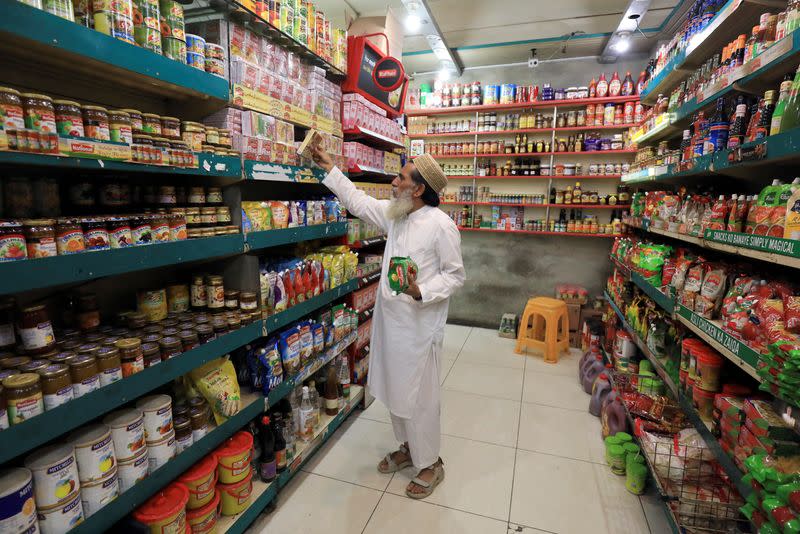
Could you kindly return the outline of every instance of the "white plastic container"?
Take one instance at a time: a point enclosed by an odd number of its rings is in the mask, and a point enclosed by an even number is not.
[[[87,519],[107,504],[117,498],[119,494],[119,487],[118,474],[116,466],[105,478],[88,483],[83,484],[81,491],[81,499],[85,516]]]
[[[39,527],[40,527],[42,534],[65,534],[84,520],[83,508],[80,491],[77,491],[70,495],[65,504],[48,509],[40,508],[38,512]]]
[[[137,409],[123,409],[111,413],[103,419],[103,423],[110,428],[116,456],[118,463],[138,456],[146,447],[144,423],[144,417],[142,412]]]
[[[120,492],[123,493],[145,478],[149,473],[149,451],[145,447],[138,456],[122,461],[118,462],[118,473],[120,488]]]
[[[66,504],[70,499],[74,500],[74,496],[80,489],[79,476],[74,447],[70,445],[54,445],[43,448],[28,456],[25,460],[25,466],[32,471],[34,482],[34,493],[38,509],[54,508]]]
[[[24,532],[34,534],[39,532],[36,507],[33,489],[33,478],[30,470],[23,468],[13,468],[0,471],[0,518],[0,532]]]
[[[166,395],[153,395],[141,399],[136,403],[136,407],[144,412],[144,419],[145,435],[147,443],[154,443],[162,441],[164,437],[170,434],[173,430],[172,407],[172,400],[170,396]]]
[[[148,443],[149,465],[149,472],[152,473],[161,466],[165,464],[177,454],[176,443],[174,431],[173,431],[162,440],[156,443]]]
[[[83,483],[99,480],[107,477],[110,472],[115,471],[116,465],[115,451],[111,433],[107,426],[102,424],[93,424],[71,434],[68,439],[75,447],[76,458],[78,463],[79,479]]]

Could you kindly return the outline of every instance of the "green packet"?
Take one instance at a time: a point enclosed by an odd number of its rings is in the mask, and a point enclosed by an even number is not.
[[[409,257],[392,257],[390,260],[388,275],[389,285],[395,295],[403,293],[409,288],[411,281],[416,279],[418,268],[417,264]]]

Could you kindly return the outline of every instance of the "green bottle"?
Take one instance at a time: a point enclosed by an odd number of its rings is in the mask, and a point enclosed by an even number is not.
[[[779,132],[782,133],[792,129],[800,125],[800,69],[798,69],[798,74],[795,76],[789,96],[786,102],[782,117],[780,123]]]
[[[787,102],[791,93],[791,88],[800,76],[800,68],[799,66],[795,76],[795,81],[793,81],[790,74],[787,74],[780,85],[779,96],[771,121],[770,135],[774,135],[780,133],[782,120],[785,110]]]

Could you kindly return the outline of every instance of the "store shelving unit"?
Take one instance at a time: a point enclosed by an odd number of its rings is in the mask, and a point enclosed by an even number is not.
[[[441,205],[463,205],[486,206],[509,206],[520,207],[547,208],[551,207],[556,208],[589,209],[627,209],[630,205],[612,205],[590,204],[564,204],[542,203],[524,203],[502,202],[487,202],[465,201],[463,202],[451,201],[441,202]]]
[[[549,134],[551,146],[555,146],[558,134],[572,132],[625,130],[634,125],[627,124],[618,125],[557,127],[488,131],[478,131],[414,134],[408,135],[412,139],[430,139],[454,137],[471,138],[475,147],[472,153],[463,154],[433,155],[437,161],[446,161],[472,160],[472,168],[477,169],[479,159],[509,158],[539,158],[553,168],[556,162],[566,157],[582,159],[586,157],[602,158],[608,156],[615,158],[636,154],[635,150],[631,149],[596,151],[559,151],[516,153],[477,153],[478,140],[484,136],[500,137],[523,134]],[[600,104],[632,102],[638,100],[638,95],[627,97],[617,97],[547,101],[481,106],[469,106],[412,110],[406,112],[410,117],[433,116],[455,114],[472,115],[471,120],[477,123],[478,113],[510,111],[524,109],[552,109],[552,121],[555,125],[557,115],[560,109]],[[621,176],[616,174],[602,175],[571,175],[498,176],[464,175],[448,175],[449,180],[470,180],[474,191],[479,180],[547,180],[546,192],[552,188],[555,180],[618,180]],[[498,204],[481,204],[465,202],[453,203],[470,206],[470,217],[475,218],[475,206]],[[550,207],[557,207],[545,205],[545,220],[550,220]],[[539,233],[550,236],[549,232],[528,232],[521,233]],[[520,207],[539,207],[543,205],[531,206],[516,205]]]
[[[362,141],[373,146],[386,150],[391,150],[397,148],[404,148],[403,142],[395,139],[390,138],[361,126],[357,126],[354,128],[343,132],[345,141]]]
[[[337,223],[323,224],[272,230],[252,232],[244,234],[245,250],[251,251],[288,244],[319,239],[326,239],[346,235],[347,231],[347,222],[339,222]]]
[[[691,400],[684,395],[675,379],[668,371],[661,360],[655,356],[647,345],[642,340],[639,335],[630,325],[622,312],[610,295],[605,293],[606,299],[618,317],[620,322],[644,356],[650,361],[656,373],[664,382],[687,416],[688,420],[703,438],[715,458],[726,474],[742,496],[746,497],[753,489],[747,484],[742,482],[742,474],[731,458],[721,449],[719,442],[711,432],[710,424],[701,419]]]
[[[376,237],[370,238],[357,241],[348,245],[351,249],[360,249],[386,243],[386,236],[378,236]]]
[[[620,236],[617,234],[591,233],[567,232],[531,231],[529,230],[508,230],[489,228],[458,227],[460,231],[488,232],[493,233],[498,233],[518,235],[541,235],[552,236],[575,237],[611,238],[618,237]]]

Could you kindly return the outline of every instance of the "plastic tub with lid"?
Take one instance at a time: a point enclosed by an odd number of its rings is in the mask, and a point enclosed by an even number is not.
[[[217,470],[218,462],[214,452],[196,463],[179,477],[178,481],[186,486],[189,493],[189,499],[187,505],[187,509],[192,510],[204,507],[214,498],[215,488],[217,480]]]
[[[696,386],[706,391],[715,392],[719,391],[720,387],[720,376],[723,363],[723,357],[711,349],[707,347],[702,350],[697,352],[697,373]]]
[[[205,534],[214,532],[219,515],[220,502],[221,498],[220,492],[212,487],[212,498],[205,506],[195,509],[187,510],[186,517],[188,525],[191,529],[192,534]]]
[[[705,390],[695,385],[693,388],[692,393],[693,403],[697,409],[700,416],[704,421],[711,421],[713,418],[713,408],[715,392]]]
[[[186,514],[185,508],[189,497],[189,492],[183,484],[174,482],[161,490],[133,512],[133,518],[149,527],[151,534],[161,534],[165,532],[181,533],[187,531]]]
[[[43,448],[28,456],[25,460],[25,466],[33,472],[35,496],[38,508],[52,508],[66,503],[74,493],[80,491],[80,486],[77,463],[75,457],[75,448],[71,445],[54,445]]]
[[[238,482],[231,484],[218,484],[217,489],[219,490],[221,501],[220,509],[222,515],[229,516],[238,514],[245,510],[249,504],[252,492],[252,472],[250,471],[243,479]]]
[[[215,454],[218,461],[218,479],[221,484],[232,484],[240,482],[248,476],[250,472],[250,455],[253,445],[253,436],[249,432],[239,431],[216,449]]]

